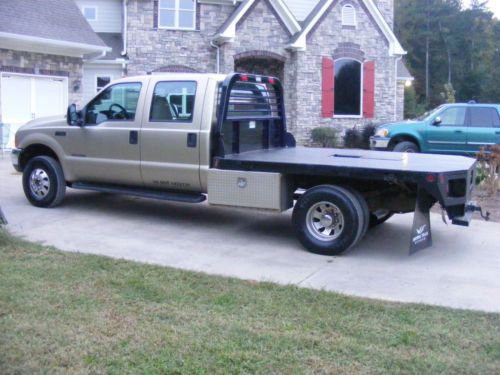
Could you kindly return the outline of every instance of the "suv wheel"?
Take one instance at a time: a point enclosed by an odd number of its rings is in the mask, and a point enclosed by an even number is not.
[[[418,147],[415,143],[408,141],[404,141],[397,144],[396,145],[392,151],[397,152],[418,153],[419,152],[419,148]]]
[[[38,207],[54,207],[61,203],[65,195],[66,185],[63,172],[60,163],[51,157],[45,156],[38,156],[29,161],[23,173],[23,187],[25,195],[31,204]]]

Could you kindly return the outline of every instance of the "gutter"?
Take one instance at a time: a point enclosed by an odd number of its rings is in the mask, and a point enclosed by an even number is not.
[[[397,111],[398,105],[397,107],[398,97],[398,70],[397,72],[398,62],[404,57],[400,56],[395,59],[395,71],[394,75],[395,79],[395,84],[394,111],[394,121],[397,121]]]

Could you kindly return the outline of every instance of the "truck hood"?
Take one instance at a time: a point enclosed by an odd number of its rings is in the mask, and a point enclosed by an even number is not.
[[[383,124],[378,126],[377,128],[385,128],[389,130],[392,128],[400,126],[408,126],[421,125],[422,123],[421,121],[413,120],[408,120],[404,121],[401,121]]]
[[[59,115],[55,116],[42,117],[34,120],[32,120],[21,126],[19,130],[28,130],[36,128],[44,128],[57,127],[66,126],[67,124],[66,120],[64,115]]]

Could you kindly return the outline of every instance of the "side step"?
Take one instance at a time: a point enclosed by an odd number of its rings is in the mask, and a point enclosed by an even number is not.
[[[76,182],[71,185],[72,188],[76,189],[97,191],[101,192],[117,194],[134,196],[153,199],[189,203],[200,203],[206,200],[206,195],[195,193],[168,192],[164,191],[152,190],[129,187],[125,187],[113,185],[96,184],[81,182]]]

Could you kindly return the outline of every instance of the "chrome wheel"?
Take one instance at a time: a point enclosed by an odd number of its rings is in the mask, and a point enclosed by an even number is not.
[[[327,201],[323,201],[315,204],[309,208],[306,218],[306,223],[308,231],[317,239],[323,241],[331,241],[337,239],[341,234],[344,228],[344,217],[340,209],[335,205]]]
[[[32,171],[30,175],[29,182],[30,190],[34,198],[40,200],[47,196],[50,190],[50,180],[48,175],[46,171],[40,168],[37,168]]]

